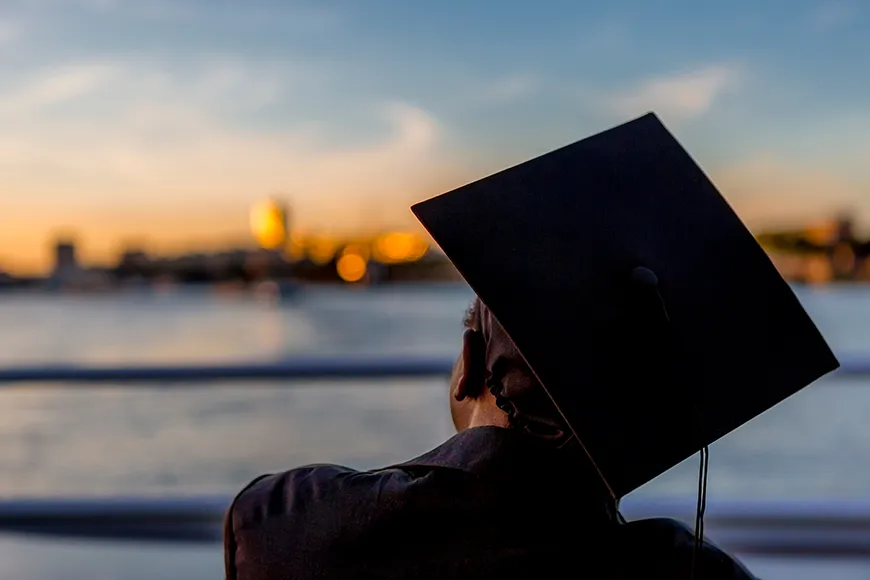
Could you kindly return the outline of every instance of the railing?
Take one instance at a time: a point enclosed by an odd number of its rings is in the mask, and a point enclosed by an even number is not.
[[[0,369],[0,385],[28,383],[86,383],[90,384],[111,383],[114,387],[118,384],[149,383],[149,387],[181,382],[205,386],[223,381],[285,381],[286,385],[321,380],[356,381],[362,379],[393,379],[430,378],[450,375],[455,360],[435,357],[398,358],[344,357],[339,358],[325,357],[310,358],[306,357],[269,362],[247,362],[219,365],[138,366],[111,367],[87,367],[75,365],[51,365]],[[844,377],[855,376],[870,377],[870,359],[841,357],[841,367],[831,376]]]
[[[120,540],[183,542],[219,542],[222,519],[231,497],[182,497],[178,498],[30,499],[0,501],[0,530],[19,533]],[[705,530],[722,546],[741,553],[849,557],[870,557],[870,502],[772,502],[738,501],[716,502],[708,502]],[[221,381],[280,381],[286,385],[321,380],[398,379],[444,377],[452,369],[452,360],[424,358],[380,359],[294,359],[271,363],[201,366],[93,368],[68,365],[0,370],[0,384],[40,383],[44,384],[65,383],[108,385],[146,383],[152,386],[171,385],[206,385]],[[694,521],[694,500],[627,498],[622,507],[627,518],[666,516],[689,522]],[[834,377],[870,376],[870,361],[846,359]]]
[[[167,385],[174,387],[180,382],[205,386],[223,381],[288,381],[284,384],[296,384],[300,381],[333,380],[391,379],[427,378],[449,375],[454,361],[441,358],[320,358],[287,359],[274,362],[251,362],[221,365],[202,365],[127,367],[85,367],[73,365],[56,365],[36,367],[9,368],[0,370],[0,384],[41,383],[109,383],[116,384],[147,383],[151,386]]]
[[[27,500],[0,502],[0,529],[26,534],[87,538],[120,541],[125,540],[185,543],[217,543],[221,541],[222,519],[231,497],[190,497],[165,499],[132,498]],[[721,501],[708,504],[705,530],[720,546],[744,554],[857,557],[870,557],[870,503],[844,502],[787,502]],[[625,499],[621,510],[628,519],[667,516],[689,523],[694,519],[694,501]]]

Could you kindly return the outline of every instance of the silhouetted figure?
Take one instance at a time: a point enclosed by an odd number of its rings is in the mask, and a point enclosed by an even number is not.
[[[461,351],[450,380],[450,409],[458,434],[429,453],[402,464],[366,472],[330,465],[310,466],[260,478],[241,492],[226,516],[225,551],[227,580],[399,578],[483,580],[513,578],[678,579],[733,580],[753,578],[737,561],[707,542],[698,543],[688,526],[663,518],[624,523],[616,508],[619,499],[700,450],[705,458],[706,446],[838,366],[835,358],[795,297],[756,242],[699,169],[655,117],[649,115],[415,206],[414,211],[478,296],[467,318]]]

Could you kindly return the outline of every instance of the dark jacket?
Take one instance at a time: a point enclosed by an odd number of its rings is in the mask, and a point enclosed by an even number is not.
[[[490,427],[465,430],[429,453],[401,465],[363,472],[332,465],[314,465],[256,479],[237,496],[225,520],[225,559],[227,580],[439,579],[572,578],[689,579],[694,537],[686,527],[669,519],[645,520],[624,524],[617,523],[594,476],[580,467],[584,462],[563,452],[549,450],[514,430]],[[734,559],[707,543],[699,556],[699,580],[740,580],[753,578]]]

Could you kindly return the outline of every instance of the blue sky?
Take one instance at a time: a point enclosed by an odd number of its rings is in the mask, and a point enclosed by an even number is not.
[[[85,255],[104,259],[126,241],[143,242],[158,250],[207,245],[245,236],[250,203],[272,193],[291,199],[300,227],[343,230],[410,225],[409,204],[651,110],[657,111],[753,228],[819,217],[850,207],[870,224],[870,53],[870,6],[856,1],[667,1],[552,2],[376,0],[337,2],[190,0],[0,0],[0,264],[33,265],[46,258],[46,238],[61,229],[80,232]]]

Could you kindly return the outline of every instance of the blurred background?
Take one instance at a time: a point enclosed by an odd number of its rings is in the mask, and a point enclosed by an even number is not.
[[[870,53],[870,6],[856,0],[763,0],[717,3],[616,1],[479,2],[212,0],[0,0],[0,369],[67,364],[103,366],[270,362],[293,356],[347,355],[453,357],[471,292],[414,220],[409,205],[654,109],[699,162],[759,240],[841,357],[870,356],[870,76],[864,74]],[[185,384],[75,386],[56,383],[9,385],[0,394],[0,498],[232,495],[257,475],[317,461],[372,468],[418,455],[451,436],[444,379],[318,383],[297,387],[242,380],[201,388]],[[710,498],[870,499],[870,383],[860,377],[823,380],[717,443],[711,450]],[[0,576],[7,578],[222,578],[220,545],[133,544],[10,535],[0,537]],[[766,578],[870,578],[867,561],[804,561],[753,557],[745,560]],[[694,459],[639,490],[638,496],[692,497],[697,485]]]

